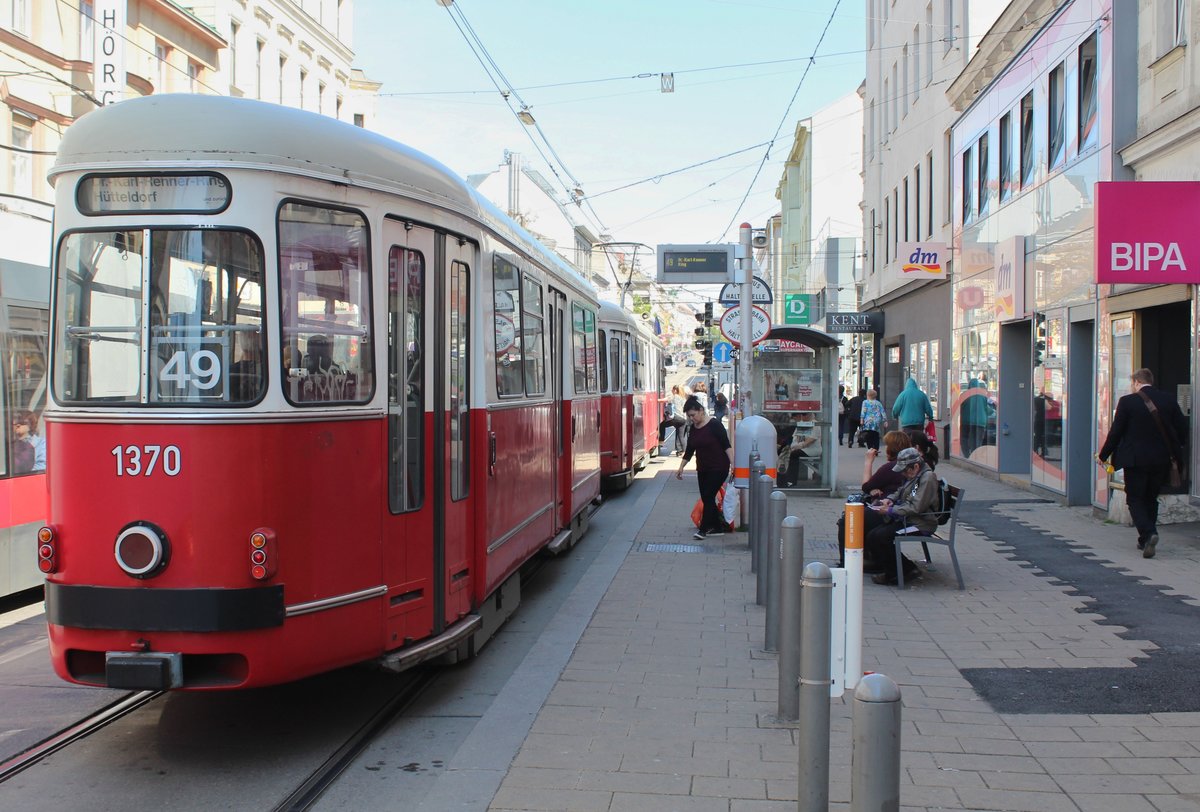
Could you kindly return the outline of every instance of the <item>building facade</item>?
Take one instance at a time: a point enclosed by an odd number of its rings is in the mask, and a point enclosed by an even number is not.
[[[1097,184],[1133,179],[1118,150],[1136,139],[1138,23],[1136,5],[1105,0],[1013,0],[980,43],[976,56],[947,92],[960,115],[952,126],[953,241],[960,271],[954,276],[951,390],[951,453],[1071,503],[1108,508],[1110,489],[1120,490],[1120,475],[1110,478],[1092,457],[1107,433],[1115,400],[1128,390],[1129,373],[1140,366],[1155,367],[1161,384],[1170,390],[1190,385],[1191,361],[1187,343],[1171,338],[1189,334],[1192,319],[1186,286],[1097,285]]]
[[[951,240],[950,126],[955,116],[944,91],[970,62],[980,35],[990,27],[1005,3],[989,0],[866,0],[867,73],[862,93],[864,101],[862,235],[865,256],[860,277],[862,311],[874,313],[877,333],[864,335],[862,385],[876,389],[888,408],[911,376],[932,400],[939,421],[948,418],[949,408],[944,391],[950,359],[951,285],[957,258],[944,255]],[[905,270],[914,245],[938,247],[941,277],[914,279]]]
[[[768,265],[774,297],[773,322],[781,326],[815,326],[823,330],[828,313],[856,313],[858,304],[856,282],[861,252],[860,243],[862,183],[861,177],[863,112],[862,97],[856,90],[838,99],[797,123],[793,143],[775,194],[781,205],[781,215],[770,220],[765,234],[770,255]],[[847,382],[856,378],[856,361],[849,342],[843,342],[841,370]]]

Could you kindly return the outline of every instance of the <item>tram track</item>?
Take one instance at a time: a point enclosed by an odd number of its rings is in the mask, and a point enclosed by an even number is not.
[[[292,792],[274,808],[274,812],[302,812],[311,808],[321,796],[388,725],[405,712],[427,687],[435,681],[438,671],[434,666],[423,666],[407,674],[406,684],[356,730],[315,770]]]
[[[163,691],[141,691],[128,694],[103,708],[27,749],[0,764],[0,785],[6,781],[48,757],[93,734],[164,695]]]

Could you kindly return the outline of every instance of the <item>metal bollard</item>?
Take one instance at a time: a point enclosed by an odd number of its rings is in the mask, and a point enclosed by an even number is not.
[[[770,569],[770,557],[771,539],[774,534],[771,524],[771,503],[770,499],[774,489],[774,479],[765,473],[759,476],[758,501],[754,507],[758,529],[756,537],[758,548],[757,558],[758,562],[756,585],[756,604],[766,607],[768,594],[768,576]]]
[[[769,526],[769,535],[766,560],[767,568],[767,605],[764,642],[764,651],[778,651],[781,598],[780,576],[781,570],[781,527],[787,512],[787,494],[778,490],[772,490],[770,495]]]
[[[805,721],[798,730],[799,739],[798,808],[802,812],[827,812],[829,791],[830,679],[832,591],[833,581],[828,566],[820,562],[813,562],[804,567],[802,583],[802,622],[800,652],[799,717]]]
[[[900,805],[901,692],[894,681],[882,674],[871,674],[863,677],[854,693],[852,732],[852,763],[851,812],[898,812]]]
[[[765,467],[761,460],[755,457],[751,462],[749,486],[747,490],[748,502],[748,522],[749,526],[748,541],[751,553],[751,573],[758,573],[758,559],[759,547],[756,543],[758,529],[762,523],[756,513],[758,504],[757,499],[757,494],[761,484],[760,479],[765,471]]]
[[[861,503],[846,503],[844,510],[844,564],[847,576],[846,588],[845,637],[845,688],[850,691],[856,687],[861,676],[863,629],[863,584],[865,513],[865,505]]]
[[[782,720],[796,722],[799,718],[799,697],[801,613],[801,577],[804,561],[804,528],[800,518],[789,516],[783,520],[781,527],[780,594],[780,613],[777,716]]]

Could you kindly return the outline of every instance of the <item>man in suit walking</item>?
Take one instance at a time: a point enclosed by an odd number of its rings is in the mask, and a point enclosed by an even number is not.
[[[1138,533],[1138,549],[1143,551],[1143,558],[1154,558],[1158,538],[1157,532],[1158,496],[1169,477],[1172,460],[1179,461],[1182,471],[1182,440],[1187,434],[1187,423],[1177,403],[1168,393],[1153,387],[1153,372],[1143,367],[1131,375],[1132,393],[1120,398],[1112,425],[1105,441],[1097,456],[1102,463],[1111,458],[1113,467],[1123,469],[1126,497],[1130,514]]]

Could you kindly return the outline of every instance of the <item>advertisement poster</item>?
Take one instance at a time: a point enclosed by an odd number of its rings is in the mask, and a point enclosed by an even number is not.
[[[764,369],[763,374],[763,410],[770,412],[817,412],[821,410],[823,394],[822,385],[822,369]]]

